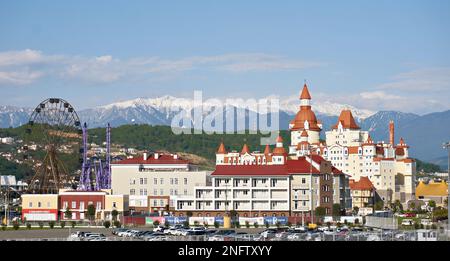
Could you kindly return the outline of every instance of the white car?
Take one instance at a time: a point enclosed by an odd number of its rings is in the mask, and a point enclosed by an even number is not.
[[[208,241],[224,241],[224,237],[220,235],[214,235],[210,237],[208,237]]]
[[[165,229],[165,227],[161,226],[157,226],[159,227],[155,227],[153,230],[153,232],[163,232]]]
[[[427,226],[431,226],[433,224],[431,220],[429,219],[422,219],[421,222],[422,225]]]

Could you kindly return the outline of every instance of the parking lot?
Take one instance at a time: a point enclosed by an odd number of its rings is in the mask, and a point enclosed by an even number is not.
[[[36,240],[49,241],[439,241],[448,240],[446,235],[436,230],[410,230],[406,231],[396,230],[375,230],[369,231],[361,229],[325,227],[313,230],[309,230],[303,227],[289,228],[271,229],[261,228],[217,229],[212,228],[208,229],[200,227],[188,228],[184,228],[180,226],[176,226],[168,228],[159,227],[154,229],[150,228],[124,228],[118,229],[94,227],[54,229],[9,230],[5,231],[0,231],[0,241],[32,241]]]

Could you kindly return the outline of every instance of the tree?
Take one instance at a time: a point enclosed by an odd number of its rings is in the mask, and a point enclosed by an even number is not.
[[[250,228],[250,224],[249,221],[245,221],[245,224],[246,228]]]
[[[359,207],[356,206],[354,207],[353,208],[352,214],[354,215],[357,215],[359,212]]]
[[[320,207],[320,206],[316,208],[315,211],[316,216],[321,217],[325,216],[326,212],[326,211],[325,207]]]
[[[341,212],[341,207],[339,203],[334,203],[336,204],[333,204],[332,210],[333,216],[339,217]]]
[[[431,199],[428,203],[428,206],[434,209],[435,207],[436,209],[436,202],[432,200]]]
[[[64,222],[66,221],[60,221],[60,227],[63,228],[64,228],[66,223]]]
[[[111,222],[109,220],[105,220],[107,221],[103,221],[105,222],[103,223],[104,227],[108,229],[111,225]]]
[[[111,213],[112,217],[112,220],[115,221],[117,220],[117,217],[119,213],[116,209],[113,209]]]
[[[95,206],[93,204],[89,204],[87,208],[87,214],[90,221],[93,222],[91,221],[95,218],[96,210]]]
[[[384,202],[381,200],[380,200],[376,202],[374,206],[374,209],[377,210],[383,210],[384,206]]]
[[[64,215],[66,219],[71,219],[72,217],[72,212],[69,208],[68,205],[65,210]]]
[[[255,228],[258,228],[259,226],[258,222],[254,222],[254,224],[253,224]]]
[[[214,227],[217,228],[221,227],[220,226],[219,222],[215,221],[214,223]]]
[[[53,229],[55,224],[55,222],[54,221],[50,221],[49,224],[50,229]]]
[[[186,215],[188,218],[193,216],[193,215],[192,211],[188,211],[187,210]]]
[[[156,221],[153,221],[153,226],[156,227],[160,225],[160,222],[158,220],[154,220]]]

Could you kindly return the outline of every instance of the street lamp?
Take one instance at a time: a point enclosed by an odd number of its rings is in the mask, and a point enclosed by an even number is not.
[[[443,143],[443,148],[448,150],[448,174],[447,185],[449,185],[450,181],[450,142],[445,142],[447,143]],[[450,187],[448,187],[448,191],[447,199],[448,209],[447,226],[447,234],[450,233]]]

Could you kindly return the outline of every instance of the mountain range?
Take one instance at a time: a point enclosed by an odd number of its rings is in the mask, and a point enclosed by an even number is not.
[[[347,105],[328,102],[312,103],[312,107],[318,119],[322,121],[323,130],[327,131],[335,124],[342,109],[350,109],[360,127],[364,130],[368,130],[375,141],[388,140],[388,125],[390,120],[394,120],[395,124],[396,142],[402,137],[410,147],[410,156],[434,163],[444,167],[447,163],[445,159],[447,154],[442,147],[442,143],[450,140],[450,110],[442,112],[437,112],[424,115],[394,111],[372,111],[360,109]],[[190,113],[196,108],[191,99],[164,96],[157,98],[141,98],[119,102],[78,111],[80,120],[87,123],[90,128],[103,127],[109,122],[114,127],[129,124],[171,125],[172,121],[182,109]],[[8,106],[0,106],[0,128],[15,127],[26,124],[33,109]],[[290,122],[297,112],[299,107],[298,99],[296,97],[280,101],[279,125],[281,129],[287,129]],[[239,120],[248,120],[250,111],[247,111],[240,117],[235,108],[241,108],[247,104],[236,98],[235,100],[226,100],[231,106],[224,109],[224,113],[235,113],[234,125]],[[203,103],[203,115],[218,113],[215,109],[217,102],[209,100]],[[245,128],[253,128],[247,124]],[[192,114],[189,119],[193,121]]]

